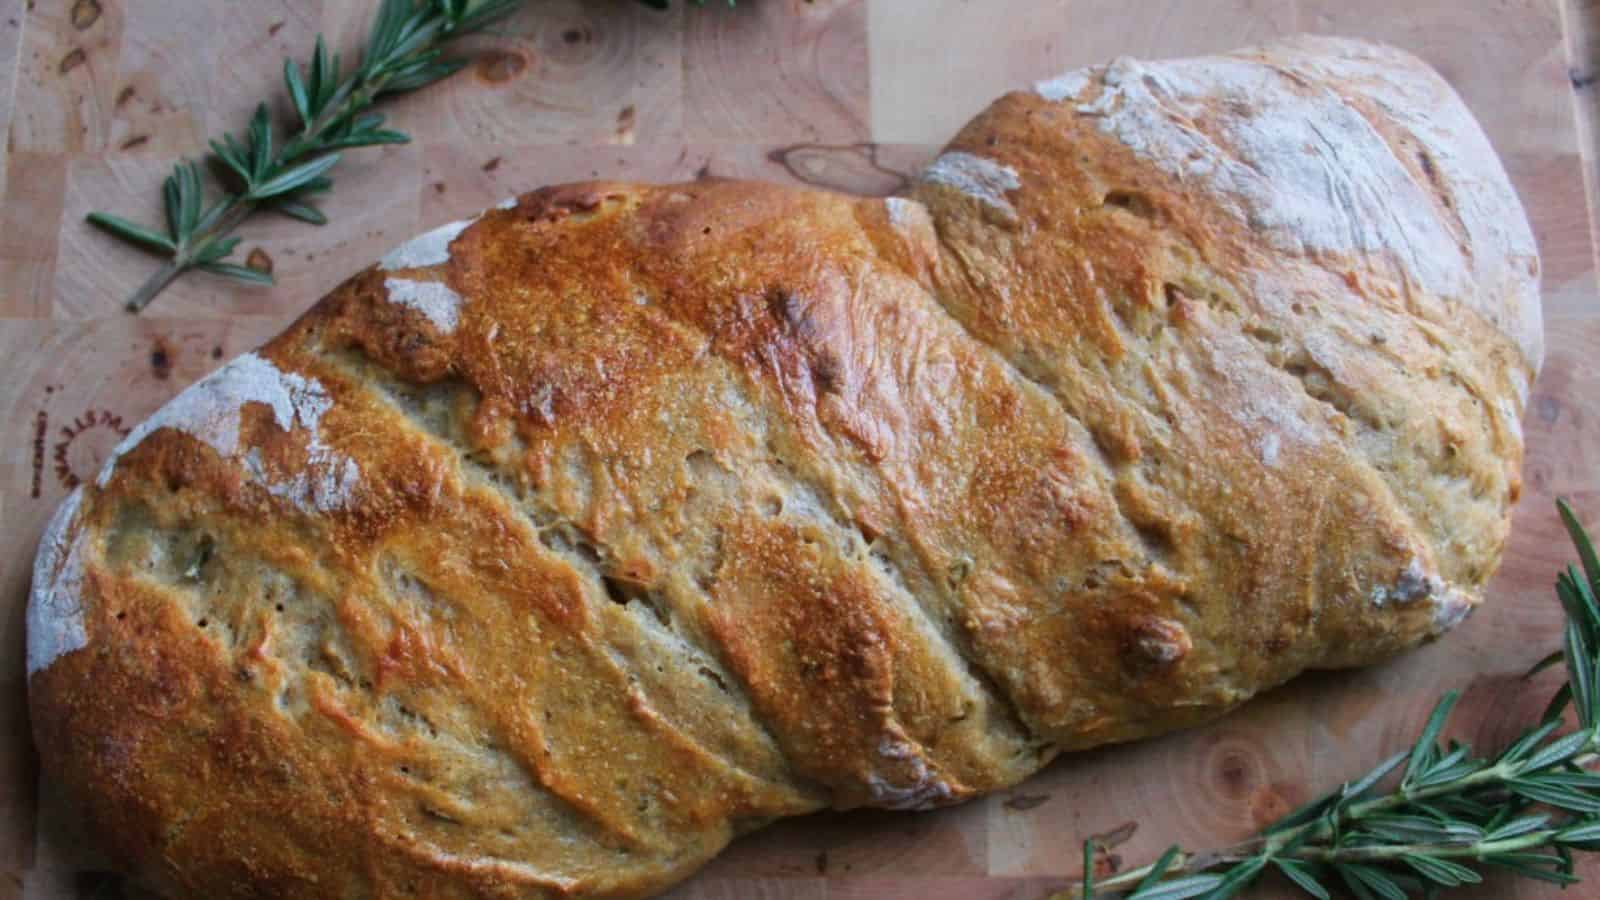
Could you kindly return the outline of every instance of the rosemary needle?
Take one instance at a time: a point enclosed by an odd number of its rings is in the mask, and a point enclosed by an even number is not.
[[[299,125],[279,144],[266,102],[259,105],[243,136],[226,135],[210,144],[213,156],[228,181],[221,196],[207,204],[199,163],[181,160],[164,182],[166,231],[162,232],[107,213],[92,212],[86,220],[125,241],[165,256],[167,261],[127,300],[126,309],[137,314],[181,274],[196,269],[254,284],[272,284],[272,275],[228,261],[241,240],[231,235],[247,217],[265,208],[317,225],[327,220],[309,199],[332,188],[330,173],[346,149],[408,142],[406,134],[385,128],[383,115],[367,111],[382,97],[424,87],[460,71],[466,61],[443,57],[443,44],[498,20],[519,8],[523,0],[381,0],[359,63],[346,73],[337,54],[330,55],[321,35],[307,67],[286,58],[283,79]]]
[[[1583,568],[1569,566],[1557,576],[1556,591],[1567,617],[1562,650],[1540,662],[1530,674],[1562,662],[1568,676],[1536,724],[1492,758],[1479,758],[1467,744],[1439,741],[1458,696],[1454,691],[1441,698],[1413,747],[1282,819],[1251,840],[1231,848],[1196,856],[1173,846],[1155,863],[1095,881],[1087,863],[1082,885],[1055,898],[1121,898],[1128,900],[1216,900],[1236,896],[1269,870],[1277,871],[1307,896],[1328,900],[1339,889],[1360,900],[1407,900],[1482,881],[1484,869],[1504,869],[1519,876],[1564,885],[1575,883],[1573,851],[1600,851],[1600,775],[1587,770],[1600,756],[1600,555],[1568,504],[1558,501],[1558,511],[1576,547]],[[1575,712],[1578,728],[1562,733],[1568,707]],[[1392,789],[1377,790],[1398,771],[1400,777]],[[1093,844],[1085,843],[1085,860],[1091,859]]]

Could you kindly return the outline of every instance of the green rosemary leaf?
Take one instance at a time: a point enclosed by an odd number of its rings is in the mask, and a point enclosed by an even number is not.
[[[247,267],[233,264],[218,262],[214,262],[196,266],[203,271],[237,280],[249,284],[264,286],[269,286],[275,283],[271,274]]]
[[[1484,833],[1496,830],[1511,820],[1519,812],[1512,803],[1505,803],[1484,822],[1482,829]]]
[[[250,178],[250,172],[235,151],[214,139],[209,142],[214,156],[243,181],[247,183]]]
[[[1581,724],[1585,729],[1590,728],[1594,725],[1595,695],[1594,673],[1592,666],[1593,655],[1583,628],[1575,621],[1569,621],[1564,630],[1564,649],[1573,699]]]
[[[1544,772],[1538,776],[1539,780],[1548,783],[1556,784],[1580,790],[1600,790],[1600,776],[1586,771],[1558,771]]]
[[[1555,840],[1564,845],[1575,846],[1585,849],[1593,849],[1600,846],[1600,819],[1593,818],[1581,820],[1560,830],[1555,836]]]
[[[187,161],[176,169],[179,176],[182,223],[181,234],[192,234],[197,226],[202,212],[203,188],[198,165],[192,161]]]
[[[169,233],[178,244],[182,244],[185,239],[185,233],[182,228],[181,198],[179,196],[179,189],[177,173],[179,168],[175,167],[174,173],[163,180],[163,191],[164,211]]]
[[[1435,799],[1433,805],[1445,813],[1474,820],[1482,821],[1490,819],[1496,811],[1495,807],[1483,804],[1464,796],[1446,796]],[[1513,814],[1518,810],[1512,809]]]
[[[310,97],[302,76],[300,66],[293,59],[285,58],[284,63],[284,78],[287,90],[296,113],[302,125],[307,125],[312,121],[313,115],[310,104]]]
[[[422,22],[414,20],[403,31],[390,55],[394,58],[405,58],[433,40],[440,32],[444,24],[441,20]]]
[[[369,131],[378,129],[387,120],[383,114],[369,112],[356,116],[350,120],[350,130],[355,131]]]
[[[1587,727],[1593,732],[1600,727],[1600,658],[1596,658],[1591,669],[1590,683],[1596,687],[1592,694]],[[1590,641],[1591,647],[1594,642]]]
[[[409,66],[397,71],[385,84],[385,94],[410,92],[449,77],[459,71],[468,64],[466,60],[458,59],[450,59],[414,67]]]
[[[1485,842],[1493,843],[1516,837],[1542,829],[1550,822],[1551,816],[1542,814],[1533,816],[1522,817],[1499,826],[1487,832],[1483,838]]]
[[[1558,857],[1533,853],[1517,853],[1485,856],[1481,861],[1485,864],[1514,871],[1523,877],[1564,885],[1576,884],[1581,880],[1575,876],[1561,870],[1562,860]],[[1559,868],[1544,868],[1553,865]]]
[[[1558,592],[1562,589],[1564,581],[1567,590],[1580,607],[1570,615],[1574,623],[1582,628],[1588,636],[1595,637],[1596,628],[1600,628],[1600,604],[1597,600],[1592,582],[1575,568],[1569,565],[1566,570],[1558,575]]]
[[[1545,715],[1543,723],[1534,730],[1522,736],[1503,752],[1499,758],[1499,762],[1503,764],[1518,764],[1524,757],[1553,733],[1562,723],[1558,720]]]
[[[1533,772],[1566,761],[1580,752],[1593,740],[1592,733],[1580,731],[1571,733],[1550,743],[1530,757],[1518,767],[1520,773]]]
[[[480,29],[493,22],[508,16],[520,6],[519,0],[487,0],[476,8],[460,19],[453,31],[459,33],[469,32]]]
[[[1414,780],[1414,786],[1425,787],[1459,779],[1480,769],[1485,765],[1484,761],[1470,758],[1471,750],[1470,746],[1452,743],[1451,751],[1434,762]]]
[[[1353,877],[1377,896],[1389,900],[1407,900],[1405,892],[1393,877],[1377,868],[1359,863],[1345,863],[1338,866],[1341,872]]]
[[[1407,870],[1384,870],[1405,893],[1408,897],[1414,893],[1423,893],[1439,886],[1414,875]]]
[[[225,133],[223,139],[230,152],[240,163],[243,168],[243,176],[245,183],[249,182],[254,163],[253,154],[251,148],[240,142],[230,133]]]
[[[1561,651],[1556,651],[1547,655],[1532,666],[1523,676],[1525,680],[1530,679],[1547,669],[1563,661],[1565,654]]]
[[[1378,900],[1375,895],[1360,878],[1353,873],[1348,865],[1335,865],[1335,869],[1351,894],[1359,900]]]
[[[211,242],[196,250],[194,257],[195,262],[202,266],[220,261],[231,255],[241,241],[240,237],[228,237]]]
[[[1566,706],[1570,704],[1572,699],[1572,688],[1570,682],[1563,683],[1551,700],[1542,714],[1542,719],[1554,722],[1556,724],[1561,724],[1559,720],[1563,716]]]
[[[335,54],[330,58],[324,39],[319,34],[313,61],[313,66],[316,74],[313,79],[315,86],[313,96],[315,113],[320,114],[331,105],[331,100],[339,86],[341,78],[339,54]]]
[[[1415,782],[1415,787],[1429,787],[1455,781],[1472,774],[1482,769],[1485,765],[1480,761],[1467,761],[1445,768],[1436,767]]]
[[[171,253],[176,251],[176,246],[170,238],[125,219],[114,215],[98,212],[90,212],[86,218],[88,222],[120,238],[150,249]]]
[[[407,72],[422,68],[428,64],[440,59],[443,55],[443,49],[435,48],[424,52],[411,54],[402,57],[398,57],[386,63],[374,76],[391,79]],[[385,87],[385,93],[394,92],[389,88]]]
[[[232,206],[232,200],[225,197],[216,201],[200,216],[195,227],[196,232],[209,230]]]
[[[380,60],[388,56],[390,50],[398,39],[400,30],[409,16],[411,4],[410,0],[381,0],[378,12],[374,19],[367,44],[365,60]]]
[[[320,226],[328,223],[327,216],[314,206],[295,200],[285,200],[274,204],[273,209],[283,214],[304,222]]]
[[[1226,873],[1216,887],[1204,895],[1205,900],[1228,900],[1236,895],[1256,879],[1268,863],[1268,858],[1264,856],[1257,856],[1236,865]]]
[[[340,96],[340,92],[347,89],[350,83],[344,79],[343,61],[340,52],[333,52],[329,66],[330,78],[330,88],[325,105],[329,107],[334,107]]]
[[[385,130],[373,132],[362,132],[324,142],[324,148],[329,149],[347,149],[390,144],[405,144],[410,142],[409,136],[399,132]]]
[[[1128,896],[1128,900],[1188,900],[1213,890],[1223,881],[1221,876],[1210,874],[1200,874],[1163,882]]]
[[[1392,815],[1376,815],[1361,819],[1362,827],[1385,839],[1401,843],[1431,843],[1450,844],[1473,843],[1483,839],[1483,830],[1468,823],[1462,822],[1439,823],[1429,819],[1414,816]]]
[[[1281,858],[1274,858],[1273,863],[1282,874],[1303,891],[1318,900],[1331,900],[1331,895],[1320,883],[1306,864],[1297,860]]]
[[[1360,779],[1352,783],[1348,783],[1340,792],[1343,797],[1354,799],[1360,797],[1407,760],[1408,752],[1400,752],[1382,762],[1375,768]]]
[[[1401,859],[1428,880],[1447,887],[1455,887],[1464,884],[1475,884],[1482,882],[1482,877],[1471,869],[1449,860],[1412,854],[1403,854]]]
[[[1422,774],[1429,775],[1441,769],[1455,766],[1467,758],[1471,751],[1469,746],[1452,742],[1449,752],[1435,762]]]
[[[1430,764],[1437,752],[1437,741],[1459,696],[1459,692],[1451,691],[1446,693],[1435,707],[1410,756],[1402,783],[1408,784]]]
[[[248,131],[249,145],[252,151],[252,181],[259,180],[265,176],[273,161],[273,141],[270,114],[267,104],[263,102],[258,105]]]
[[[333,183],[331,179],[326,176],[320,176],[309,181],[296,192],[297,195],[302,196],[310,194],[325,192],[331,190]]]
[[[1558,513],[1578,553],[1588,581],[1591,585],[1600,584],[1600,557],[1587,533],[1569,504],[1564,500],[1557,500]],[[1595,617],[1600,620],[1600,610],[1595,610]]]
[[[251,199],[262,200],[296,191],[317,177],[322,175],[336,165],[340,157],[339,153],[331,153],[293,167],[272,178],[253,187],[248,195]]]
[[[1166,850],[1151,867],[1150,871],[1139,883],[1134,890],[1135,894],[1160,882],[1165,876],[1182,852],[1180,846],[1174,845]]]
[[[1600,813],[1600,796],[1591,796],[1581,791],[1556,784],[1545,783],[1538,775],[1525,778],[1513,778],[1508,781],[1508,787],[1518,795],[1537,802],[1581,813]]]
[[[328,57],[326,43],[323,37],[320,33],[316,39],[314,49],[307,70],[306,80],[308,101],[308,109],[314,117],[322,111],[325,98],[324,91],[332,89],[328,86],[331,81],[327,74]]]
[[[1092,838],[1083,842],[1082,855],[1083,870],[1082,889],[1083,897],[1092,900],[1094,893],[1094,864],[1093,855],[1095,843]]]

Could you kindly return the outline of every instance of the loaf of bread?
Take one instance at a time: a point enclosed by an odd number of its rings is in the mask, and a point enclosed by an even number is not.
[[[548,188],[413,240],[343,285],[268,344],[187,389],[131,434],[94,482],[67,498],[40,548],[27,624],[32,719],[41,758],[115,862],[162,895],[201,898],[640,898],[687,876],[741,832],[818,808],[930,809],[1018,783],[1060,753],[1194,726],[1307,669],[1368,665],[1444,633],[1474,609],[1500,556],[1519,487],[1520,415],[1541,359],[1538,259],[1526,216],[1485,136],[1450,87],[1411,56],[1358,42],[1299,39],[1230,56],[1161,63],[1121,60],[1006,96],[972,122],[902,197],[868,199],[736,181],[650,186],[603,182]]]

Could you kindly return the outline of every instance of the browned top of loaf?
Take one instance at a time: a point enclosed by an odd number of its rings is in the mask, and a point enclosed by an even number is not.
[[[1500,557],[1522,452],[1517,417],[1537,364],[1536,260],[1506,178],[1448,87],[1407,56],[1350,43],[1301,42],[1231,58],[1093,70],[1005,98],[968,126],[909,196],[885,202],[723,180],[661,187],[595,183],[547,189],[411,245],[346,283],[275,340],[187,392],[142,429],[46,535],[30,617],[33,718],[46,770],[67,784],[118,861],[164,892],[202,897],[637,897],[687,875],[742,829],[823,806],[927,807],[1017,782],[1061,750],[1135,738],[1206,720],[1307,668],[1366,664],[1439,633],[1467,613]],[[1343,234],[1255,189],[1276,163],[1255,124],[1327,123],[1330,109],[1352,111],[1373,134],[1300,151],[1332,176],[1332,207],[1359,231]],[[1398,171],[1408,179],[1405,214],[1454,242],[1455,260],[1361,232]],[[1391,98],[1361,80],[1389,78],[1405,90]],[[1346,154],[1384,147],[1394,167]],[[1416,126],[1417,102],[1442,126]]]

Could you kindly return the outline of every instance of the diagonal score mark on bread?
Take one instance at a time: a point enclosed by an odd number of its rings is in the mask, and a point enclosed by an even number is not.
[[[1355,42],[1302,39],[1227,56],[1165,63],[1114,62],[1007,96],[972,122],[902,198],[864,199],[724,180],[669,186],[593,183],[545,189],[419,238],[347,282],[266,346],[190,389],[134,433],[100,479],[65,507],[40,554],[29,618],[31,704],[41,757],[120,865],[171,896],[394,896],[427,888],[445,897],[645,896],[687,876],[741,832],[822,807],[934,808],[1017,783],[1063,752],[1203,723],[1307,669],[1370,664],[1440,635],[1470,613],[1499,560],[1520,484],[1522,406],[1540,360],[1537,260],[1522,208],[1480,130],[1445,83],[1408,55]]]

